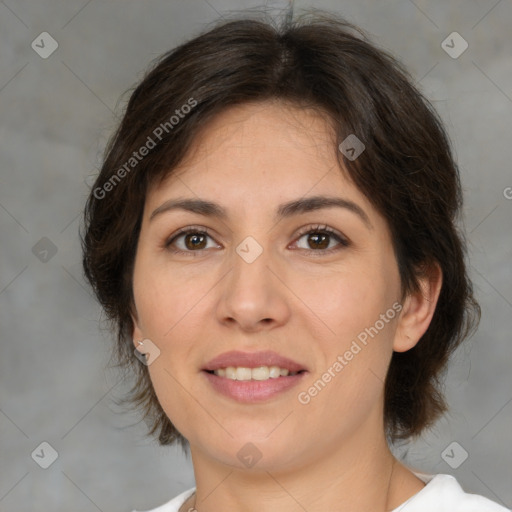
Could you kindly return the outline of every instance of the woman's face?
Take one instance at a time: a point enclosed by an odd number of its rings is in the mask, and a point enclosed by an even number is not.
[[[381,434],[384,380],[392,352],[398,343],[400,280],[387,224],[362,194],[340,171],[333,150],[334,139],[329,127],[318,113],[283,106],[280,102],[237,106],[216,117],[201,134],[185,162],[161,185],[148,191],[136,256],[133,283],[137,315],[133,343],[146,338],[145,347],[160,353],[148,367],[158,399],[173,424],[189,440],[193,454],[241,468],[255,463],[263,469],[295,467],[319,459],[338,447],[348,446],[353,436]],[[267,377],[267,370],[235,370],[235,375],[251,381],[236,381],[204,371],[210,361],[231,350],[252,354],[270,350],[297,363],[304,372],[294,376]],[[174,200],[207,201],[216,207],[165,208]],[[325,198],[342,204],[326,206],[309,198]],[[251,366],[276,366],[273,359],[262,359]],[[250,362],[242,360],[233,366],[250,367]],[[182,228],[190,228],[191,233],[177,234]],[[233,364],[225,361],[213,366],[221,367]],[[213,214],[214,210],[225,212],[223,217]]]

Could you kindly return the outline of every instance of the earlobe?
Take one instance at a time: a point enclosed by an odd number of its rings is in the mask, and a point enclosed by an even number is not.
[[[418,279],[420,288],[418,292],[407,295],[399,320],[392,349],[397,352],[404,352],[414,347],[427,330],[433,317],[442,286],[442,272],[440,266],[436,263],[427,270],[422,277]]]

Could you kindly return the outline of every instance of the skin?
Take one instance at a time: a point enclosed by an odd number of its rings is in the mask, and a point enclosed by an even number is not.
[[[197,137],[186,159],[161,185],[152,187],[147,194],[134,269],[133,284],[136,310],[133,340],[151,339],[161,353],[148,368],[158,399],[173,424],[189,440],[197,491],[180,510],[194,506],[200,512],[227,510],[249,511],[392,510],[423,488],[425,484],[391,455],[383,430],[384,379],[393,351],[405,351],[413,347],[429,327],[443,279],[438,267],[421,282],[422,292],[400,301],[400,278],[386,221],[340,169],[334,153],[335,143],[331,129],[320,113],[272,102],[235,106],[215,117]],[[228,350],[256,351],[272,349],[305,365],[309,372],[299,386],[260,404],[241,404],[215,392],[199,369],[214,357]],[[396,301],[404,307],[307,405],[298,402],[297,394],[308,389],[347,350],[360,332],[373,325]],[[357,203],[367,214],[372,229],[348,209],[332,207],[294,215],[277,222],[272,218],[280,203],[315,195],[339,196]],[[199,198],[216,202],[229,211],[225,221],[182,210],[167,211],[149,220],[151,213],[168,199]],[[256,260],[248,264],[234,249],[248,236],[252,236],[264,250]],[[208,228],[212,236],[188,241],[185,234],[166,249],[165,244],[179,228],[189,226]],[[331,235],[325,245],[299,230],[318,232],[317,224],[329,226],[350,242],[345,248]],[[236,456],[246,443],[255,444],[262,458],[249,469]],[[189,253],[171,252],[172,247]]]

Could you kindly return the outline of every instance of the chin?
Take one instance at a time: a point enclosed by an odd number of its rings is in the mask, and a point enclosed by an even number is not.
[[[239,437],[235,439],[230,439],[228,443],[223,443],[224,449],[220,451],[211,448],[211,439],[208,440],[210,444],[209,450],[210,456],[216,459],[217,461],[240,470],[245,470],[254,472],[263,471],[279,471],[296,468],[297,465],[296,460],[297,453],[296,448],[296,443],[289,443],[280,437],[273,439],[269,437],[267,432],[264,437],[247,435]]]

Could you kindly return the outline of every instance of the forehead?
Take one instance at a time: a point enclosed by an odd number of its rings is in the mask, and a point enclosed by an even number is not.
[[[180,164],[168,174],[161,184],[153,184],[149,191],[147,201],[152,207],[171,196],[224,198],[226,203],[236,203],[243,195],[246,205],[267,203],[274,198],[279,201],[312,195],[329,193],[358,199],[360,204],[368,210],[372,206],[351,181],[347,171],[340,166],[337,156],[336,134],[327,115],[318,109],[306,109],[276,101],[268,101],[234,106],[218,114],[202,127],[195,137],[192,146]]]
[[[303,108],[296,105],[275,100],[270,100],[233,106],[218,114],[206,124],[202,128],[195,138],[192,150],[189,154],[189,158],[199,157],[220,150],[247,150],[256,149],[261,150],[261,143],[264,143],[266,148],[296,149],[298,151],[314,154],[317,158],[322,158],[327,149],[332,154],[336,144],[336,136],[327,114],[319,109]]]

